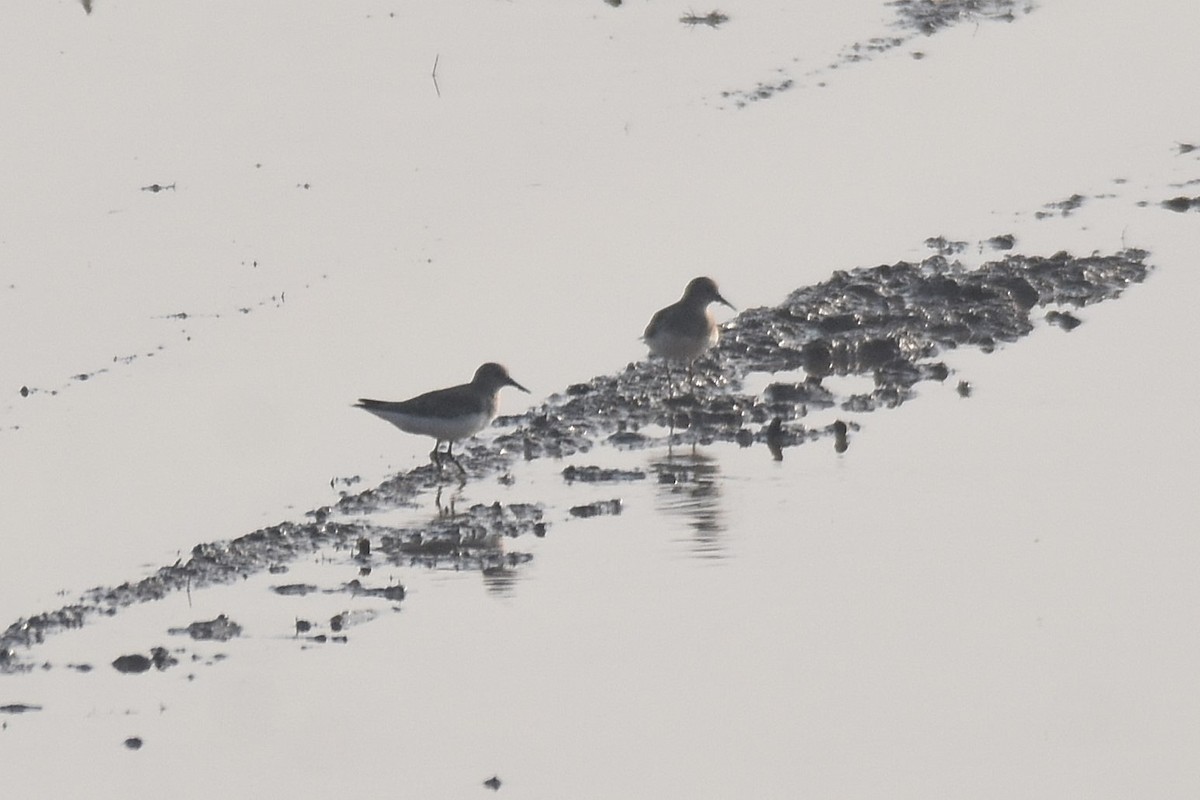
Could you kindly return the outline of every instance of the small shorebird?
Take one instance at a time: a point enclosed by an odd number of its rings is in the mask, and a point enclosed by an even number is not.
[[[478,367],[470,383],[428,392],[404,401],[382,401],[362,398],[355,405],[391,423],[405,432],[435,437],[435,448],[430,454],[431,460],[441,469],[443,455],[455,465],[464,477],[466,471],[451,452],[454,442],[474,435],[485,428],[496,416],[499,390],[505,386],[513,386],[528,394],[527,389],[512,379],[503,365],[489,362]],[[443,441],[447,442],[446,453],[442,454],[438,447]]]
[[[719,292],[716,283],[709,277],[698,277],[689,282],[681,299],[677,302],[660,310],[653,315],[642,337],[653,355],[661,356],[668,361],[668,381],[670,377],[669,364],[670,360],[681,361],[687,363],[690,381],[693,361],[717,343],[719,335],[715,321],[708,307],[711,302],[718,302],[736,310]]]

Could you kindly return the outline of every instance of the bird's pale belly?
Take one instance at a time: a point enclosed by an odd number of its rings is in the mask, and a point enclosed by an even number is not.
[[[669,359],[683,361],[692,361],[717,344],[719,333],[714,329],[709,337],[684,336],[674,335],[667,332],[659,332],[646,342],[653,354]]]
[[[452,441],[464,439],[474,435],[485,428],[492,419],[486,414],[480,413],[443,418],[397,413],[389,413],[385,418],[403,431],[414,434],[430,436],[443,441]]]

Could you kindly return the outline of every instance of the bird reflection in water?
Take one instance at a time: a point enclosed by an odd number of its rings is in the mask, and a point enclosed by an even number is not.
[[[845,452],[848,448],[848,426],[842,420],[838,420],[833,423],[832,427],[835,437],[835,451],[840,454]]]
[[[480,526],[476,513],[478,506],[462,511],[456,510],[456,505],[462,500],[464,487],[460,484],[444,497],[444,486],[439,483],[435,496],[436,515],[433,521],[434,530],[418,541],[409,538],[407,546],[400,549],[408,558],[408,566],[422,565],[434,569],[461,573],[478,572],[488,593],[497,596],[510,596],[514,594],[517,582],[522,575],[521,567],[532,559],[532,554],[506,550],[506,543],[509,537],[500,530]],[[501,513],[499,504],[495,504],[496,511],[487,513]]]
[[[785,428],[781,417],[776,416],[763,432],[763,438],[774,461],[782,461],[784,456],[784,448],[826,435],[832,435],[834,439],[834,451],[839,454],[845,453],[849,446],[849,431],[859,429],[856,423],[849,424],[839,419],[822,429],[807,431],[801,425],[798,431]],[[743,446],[747,446],[755,440],[751,434]]]
[[[482,571],[484,586],[488,593],[504,597],[513,595],[517,581],[521,575],[520,571],[504,563],[484,567]]]
[[[443,505],[443,484],[439,483],[436,490],[435,499],[435,505],[438,517],[443,518],[451,518],[456,515],[455,506],[457,501],[461,498],[464,485],[460,484],[450,495],[447,502]]]
[[[720,504],[719,467],[716,460],[693,449],[683,456],[669,451],[666,458],[652,463],[651,468],[657,479],[656,505],[658,509],[669,514],[685,517],[693,532],[690,548],[694,556],[707,559],[720,559],[727,556],[722,535],[726,529]]]

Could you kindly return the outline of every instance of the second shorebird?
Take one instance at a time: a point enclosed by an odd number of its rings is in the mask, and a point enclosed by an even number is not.
[[[722,297],[715,282],[709,277],[698,277],[689,282],[682,297],[679,301],[656,312],[651,319],[642,337],[653,355],[660,356],[669,361],[681,361],[687,364],[690,380],[693,361],[716,344],[719,337],[717,325],[708,306],[715,301],[736,310],[734,306]]]
[[[435,437],[435,448],[430,454],[431,460],[441,469],[443,456],[452,462],[464,477],[466,472],[451,451],[454,442],[474,435],[484,429],[496,416],[498,405],[498,392],[502,387],[511,386],[528,393],[527,389],[512,379],[504,366],[489,362],[480,366],[469,383],[428,392],[404,401],[384,401],[362,398],[355,405],[391,423],[405,432]],[[438,449],[443,441],[448,444],[444,454]]]

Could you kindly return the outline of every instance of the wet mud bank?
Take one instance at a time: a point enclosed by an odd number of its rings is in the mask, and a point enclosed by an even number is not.
[[[809,430],[799,422],[811,408],[839,408],[852,413],[894,407],[912,399],[921,380],[946,381],[951,372],[939,356],[949,349],[975,347],[988,352],[1031,333],[1040,318],[1069,330],[1082,322],[1068,311],[1117,297],[1128,286],[1144,281],[1150,270],[1145,251],[1129,250],[1117,254],[1078,258],[1064,252],[1047,257],[1012,254],[970,270],[940,252],[924,260],[838,272],[821,284],[796,290],[780,305],[745,310],[724,328],[717,349],[697,363],[697,379],[686,385],[673,381],[660,362],[631,363],[624,371],[572,386],[540,408],[501,421],[517,428],[496,441],[527,458],[569,456],[603,443],[625,448],[679,443],[726,441],[746,446],[767,441],[769,435],[784,446],[845,433],[837,424]],[[828,376],[867,376],[873,382],[873,390],[840,397],[822,383]],[[759,396],[743,392],[744,381],[753,373],[803,373],[803,379],[773,382]],[[955,244],[936,239],[940,251],[960,249]]]
[[[913,45],[921,36],[928,37],[960,24],[979,24],[985,22],[1013,22],[1036,9],[1035,3],[1012,0],[895,0],[889,4],[895,16],[890,25],[894,33],[851,43],[843,48],[836,61],[795,77],[788,67],[780,65],[772,79],[761,81],[753,87],[727,90],[721,93],[722,98],[731,102],[734,108],[744,108],[753,103],[773,98],[783,92],[806,86],[825,87],[833,72],[860,63],[868,61],[898,48]],[[925,52],[914,50],[910,54],[916,61],[925,58]],[[718,24],[705,23],[714,28],[729,20],[723,15]],[[691,19],[702,21],[708,18],[692,15]]]
[[[490,439],[468,442],[459,457],[473,481],[485,478],[511,485],[519,460],[576,457],[561,472],[564,483],[611,488],[650,477],[644,471],[604,469],[580,461],[597,447],[637,448],[729,442],[762,449],[765,458],[783,458],[787,448],[828,439],[839,452],[846,450],[848,431],[860,431],[860,424],[841,421],[808,429],[803,422],[810,409],[835,408],[858,413],[894,407],[916,398],[921,381],[945,381],[952,373],[941,358],[946,351],[968,346],[988,351],[1029,334],[1039,322],[1070,330],[1082,322],[1076,311],[1115,297],[1149,276],[1148,253],[1138,250],[1083,257],[1062,253],[1046,256],[1009,254],[971,269],[953,258],[968,245],[938,238],[929,242],[935,253],[924,260],[839,271],[820,284],[795,290],[779,305],[747,309],[724,327],[719,346],[698,363],[691,379],[656,362],[634,362],[619,372],[574,384],[530,411],[496,420],[509,431]],[[378,565],[479,571],[492,586],[502,588],[532,556],[510,547],[512,541],[547,535],[550,525],[621,513],[619,496],[559,510],[540,504],[477,504],[458,510],[454,482],[432,465],[423,465],[307,513],[305,521],[280,523],[233,540],[195,545],[188,557],[135,582],[92,589],[62,608],[17,620],[0,633],[0,673],[33,669],[34,647],[51,635],[175,592],[240,581],[255,573],[286,574],[290,562],[319,553],[331,576],[327,587],[281,581],[272,589],[279,596],[317,591],[369,597],[394,605],[405,601],[404,587],[379,581],[373,574]],[[368,522],[371,513],[415,506],[433,494],[437,517],[401,528]],[[235,614],[197,622],[169,633],[239,635]],[[868,377],[871,390],[841,395],[825,383],[832,376]],[[764,372],[780,378],[756,395],[744,389],[749,376]],[[995,237],[991,248],[1013,247],[1011,238]],[[337,634],[348,620],[329,621],[330,634]],[[959,393],[969,397],[969,385],[960,381]]]

